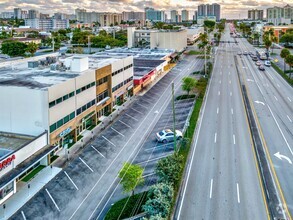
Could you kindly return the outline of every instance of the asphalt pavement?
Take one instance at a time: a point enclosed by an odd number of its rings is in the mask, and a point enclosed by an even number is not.
[[[234,43],[220,43],[216,51],[215,65],[205,101],[203,105],[203,112],[202,116],[199,120],[199,127],[196,133],[194,145],[192,149],[191,159],[183,187],[183,193],[175,214],[175,219],[264,219],[268,218],[264,196],[253,148],[247,120],[243,103],[235,66],[234,57],[239,49],[238,45]],[[227,26],[222,37],[221,41],[234,41],[230,36],[229,29]]]

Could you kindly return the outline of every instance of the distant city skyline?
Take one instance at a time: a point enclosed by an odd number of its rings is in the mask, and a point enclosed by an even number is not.
[[[264,9],[275,6],[285,6],[289,2],[286,0],[262,0],[258,1],[248,0],[240,0],[236,2],[231,0],[219,0],[215,1],[201,0],[162,0],[158,1],[152,0],[84,0],[80,2],[76,2],[76,0],[2,0],[0,3],[0,12],[7,11],[13,11],[14,8],[18,7],[25,10],[32,9],[36,9],[43,13],[48,13],[52,14],[56,12],[68,13],[73,14],[76,8],[83,8],[92,11],[101,11],[118,12],[122,13],[122,11],[143,11],[145,7],[153,7],[156,9],[169,11],[174,9],[180,11],[186,9],[190,11],[189,17],[192,17],[195,10],[197,10],[197,6],[201,4],[208,4],[217,3],[221,5],[221,17],[230,19],[247,18],[247,10],[256,8],[259,9]]]

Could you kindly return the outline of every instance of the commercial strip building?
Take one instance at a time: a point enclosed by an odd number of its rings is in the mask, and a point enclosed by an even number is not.
[[[204,32],[204,27],[202,26],[193,26],[187,29],[187,44],[190,45],[194,44],[197,39],[199,38],[200,34],[203,34]]]
[[[252,10],[248,10],[248,20],[263,20],[264,18],[263,10],[253,9]]]
[[[269,23],[273,23],[275,26],[278,25],[289,24],[293,23],[293,6],[290,6],[288,3],[286,6],[282,7],[278,7],[276,6],[272,8],[268,8],[267,11],[267,20]]]
[[[147,30],[136,29],[135,27],[129,27],[127,30],[128,44],[128,48],[139,47],[148,47],[151,49],[173,49],[180,52],[184,50],[187,46],[187,31],[186,29],[174,30],[157,30],[153,29]]]
[[[277,43],[279,43],[279,40],[282,35],[283,34],[287,32],[287,30],[293,29],[293,24],[289,25],[275,26],[269,25],[263,26],[263,30],[262,31],[263,33],[270,30],[271,28],[274,32],[274,35],[277,39]]]

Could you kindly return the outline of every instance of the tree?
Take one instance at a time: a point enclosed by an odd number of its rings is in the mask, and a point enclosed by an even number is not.
[[[290,54],[285,58],[285,62],[289,65],[290,71],[290,73],[289,76],[291,80],[291,73],[292,75],[291,70],[292,65],[293,67],[293,55],[291,54]]]
[[[27,44],[27,48],[26,51],[30,53],[31,53],[31,54],[33,57],[36,51],[37,51],[39,47],[36,43],[32,42],[31,42]]]
[[[285,46],[288,46],[290,42],[291,44],[293,41],[293,33],[287,33],[283,35],[282,36],[279,41],[280,41],[280,42],[285,44]]]
[[[182,80],[182,90],[187,92],[187,95],[189,95],[190,91],[193,91],[191,90],[195,89],[197,81],[195,81],[197,80],[191,77],[184,77]]]
[[[143,205],[143,209],[147,214],[148,217],[152,217],[155,216],[160,215],[160,217],[165,218],[168,216],[171,208],[171,203],[173,198],[174,192],[173,187],[170,185],[163,183],[158,183],[158,184],[151,186],[148,193],[147,197],[148,199],[145,205]]]
[[[142,176],[143,172],[143,168],[142,167],[138,165],[134,165],[129,163],[124,163],[124,165],[122,169],[120,170],[119,174],[119,178],[121,178],[121,183],[125,193],[132,192],[132,195],[134,195],[134,189],[137,187],[135,186],[142,185],[144,182],[144,180]]]
[[[267,37],[266,36],[263,40],[265,47],[267,51],[268,56],[269,54],[269,48],[271,47],[272,43],[272,41]]]
[[[27,47],[28,46],[24,43],[17,41],[3,41],[1,49],[3,54],[6,54],[10,56],[23,56],[25,54]]]
[[[284,65],[284,73],[286,69],[285,57],[286,58],[289,54],[290,56],[290,51],[286,48],[284,48],[283,50],[282,48],[280,55],[282,59],[283,57]]]
[[[174,154],[170,156],[169,156],[158,161],[157,166],[156,164],[156,169],[155,171],[158,177],[160,182],[168,183],[172,185],[173,185],[179,180],[180,174],[183,168],[182,161],[183,163],[183,156],[181,155]]]
[[[216,22],[211,20],[204,20],[204,27],[206,27],[213,30],[215,26]]]

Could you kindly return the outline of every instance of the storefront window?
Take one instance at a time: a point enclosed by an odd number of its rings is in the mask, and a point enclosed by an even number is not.
[[[14,183],[12,182],[10,183],[0,190],[0,199],[2,199],[6,196],[11,192],[14,190]]]

